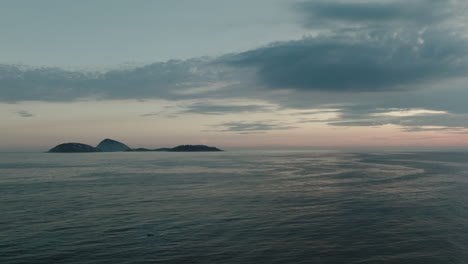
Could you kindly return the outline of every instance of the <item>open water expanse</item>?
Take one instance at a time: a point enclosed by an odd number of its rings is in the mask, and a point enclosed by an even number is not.
[[[468,153],[361,153],[278,151],[234,151],[215,153],[91,153],[83,154],[5,153],[0,155],[0,263],[48,264],[57,263],[338,263],[354,264],[375,263],[423,264],[468,263]]]

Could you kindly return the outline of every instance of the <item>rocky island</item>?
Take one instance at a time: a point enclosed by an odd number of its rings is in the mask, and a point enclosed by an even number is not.
[[[167,148],[149,149],[145,148],[129,149],[124,151],[131,152],[145,152],[155,151],[176,152],[197,152],[218,151],[224,151],[215,147],[211,147],[204,145],[182,145],[172,148]]]
[[[63,144],[57,145],[57,146],[49,150],[48,152],[55,153],[71,153],[90,152],[103,152],[99,149],[86,144],[78,143],[65,143]]]
[[[203,145],[180,145],[169,150],[167,151],[174,152],[197,152],[216,151],[223,151],[215,147],[211,147]]]
[[[96,147],[97,148],[104,152],[113,152],[126,151],[130,149],[127,145],[118,141],[111,139],[105,138],[107,139],[102,140]]]
[[[156,149],[140,148],[133,149],[129,147],[125,144],[115,140],[106,138],[102,141],[95,147],[86,144],[78,143],[66,143],[58,145],[48,151],[53,153],[94,152],[148,152],[153,151],[176,152],[203,152],[224,151],[217,148],[204,145],[182,145],[172,148],[160,148]]]

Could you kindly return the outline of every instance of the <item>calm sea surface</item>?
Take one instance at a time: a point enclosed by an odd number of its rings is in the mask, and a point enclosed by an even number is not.
[[[468,263],[468,153],[369,153],[365,154],[329,152],[247,152],[234,151],[218,153],[97,153],[80,154],[10,153],[0,154],[0,263],[48,263],[319,263],[394,263],[423,264]]]

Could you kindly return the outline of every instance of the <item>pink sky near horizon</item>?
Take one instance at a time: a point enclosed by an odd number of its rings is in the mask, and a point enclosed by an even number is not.
[[[43,102],[25,103],[34,115],[30,117],[21,117],[15,112],[24,107],[20,104],[0,104],[2,119],[0,134],[0,151],[45,151],[61,143],[74,142],[96,145],[104,138],[111,138],[122,142],[134,148],[143,147],[149,148],[170,147],[185,144],[204,144],[228,149],[247,148],[305,148],[357,149],[361,148],[390,149],[461,148],[468,148],[468,133],[464,131],[436,131],[404,132],[401,126],[394,125],[372,126],[330,126],[325,122],[303,123],[294,123],[291,117],[283,112],[250,114],[250,120],[262,120],[279,116],[283,116],[282,122],[289,122],[290,128],[248,132],[222,131],[214,125],[227,120],[247,120],[245,114],[216,115],[186,114],[176,118],[153,116],[144,117],[140,116],[159,102],[115,102],[41,103]]]

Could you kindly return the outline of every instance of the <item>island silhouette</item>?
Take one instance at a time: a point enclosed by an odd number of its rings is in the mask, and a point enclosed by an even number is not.
[[[89,145],[81,143],[63,143],[58,145],[54,147],[47,152],[52,153],[77,153],[100,152],[149,152],[154,151],[177,152],[203,152],[224,151],[217,148],[204,145],[181,145],[171,148],[159,148],[155,149],[141,148],[132,149],[125,144],[116,140],[106,138],[99,143],[96,147]]]

